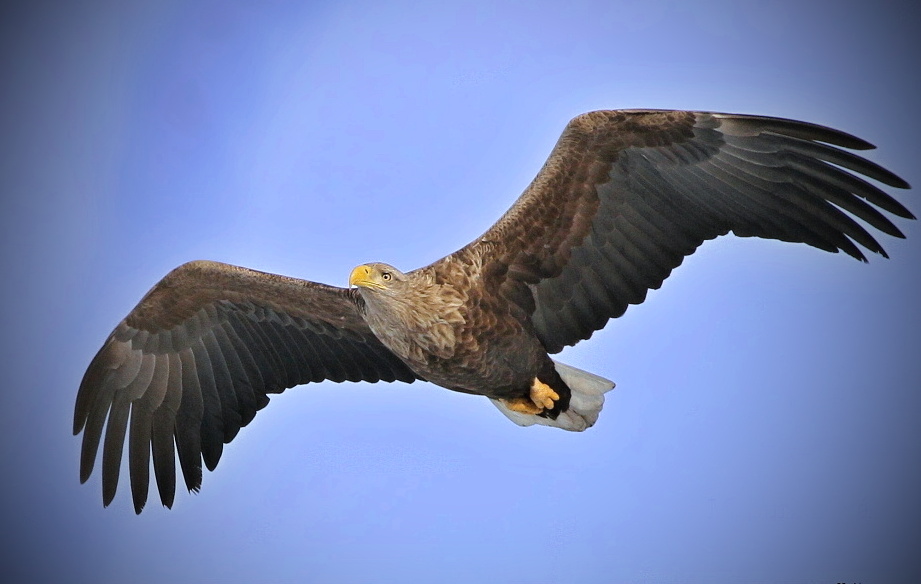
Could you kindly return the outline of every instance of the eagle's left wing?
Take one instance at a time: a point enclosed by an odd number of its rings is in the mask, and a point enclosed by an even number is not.
[[[437,271],[459,264],[478,265],[484,298],[527,316],[547,350],[553,353],[590,336],[611,318],[621,316],[629,304],[638,304],[705,240],[731,233],[804,243],[832,252],[842,251],[865,261],[859,245],[885,256],[882,246],[854,217],[887,234],[903,238],[902,233],[879,209],[907,219],[914,217],[904,206],[859,174],[896,188],[909,188],[902,178],[843,149],[869,149],[873,146],[849,134],[813,124],[777,118],[700,112],[643,110],[639,111],[597,111],[577,116],[567,126],[541,171],[509,211],[478,240],[427,268]]]

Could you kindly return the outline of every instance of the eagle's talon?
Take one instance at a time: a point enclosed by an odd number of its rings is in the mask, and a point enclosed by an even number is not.
[[[515,412],[530,415],[537,415],[542,413],[555,407],[555,402],[561,397],[552,388],[535,378],[531,388],[529,397],[520,397],[512,399],[506,399],[500,400],[505,404],[507,408]]]
[[[531,387],[530,394],[531,400],[540,411],[553,409],[556,401],[561,397],[552,388],[535,377],[534,381]]]
[[[499,400],[504,403],[507,408],[515,412],[530,415],[535,415],[542,412],[543,408],[534,403],[530,398],[519,397],[519,398]]]

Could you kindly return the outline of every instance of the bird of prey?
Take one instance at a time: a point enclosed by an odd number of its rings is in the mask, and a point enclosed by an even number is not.
[[[156,284],[108,337],[86,371],[75,402],[74,433],[83,432],[80,478],[89,479],[101,441],[103,502],[107,506],[115,496],[126,434],[133,505],[139,514],[147,501],[151,457],[162,504],[171,508],[175,494],[177,455],[187,489],[197,492],[202,482],[202,462],[213,471],[224,448],[269,400],[269,395],[297,385],[323,381],[426,381],[456,391],[486,396],[507,416],[520,425],[542,424],[580,432],[595,423],[611,381],[552,360],[550,355],[587,338],[643,299],[704,241],[729,233],[802,243],[867,261],[861,248],[886,256],[881,244],[855,218],[871,228],[899,238],[904,234],[880,211],[911,220],[915,217],[901,204],[865,177],[894,188],[910,188],[899,176],[847,150],[867,150],[874,146],[849,134],[819,125],[771,117],[687,111],[622,110],[586,112],[570,121],[537,177],[499,220],[472,243],[424,267],[406,273],[382,262],[355,267],[346,289],[209,261],[193,261],[177,267]]]

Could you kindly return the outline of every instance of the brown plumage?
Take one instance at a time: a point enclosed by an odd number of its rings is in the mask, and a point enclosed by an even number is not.
[[[405,274],[383,263],[356,267],[348,290],[207,261],[192,262],[176,268],[155,286],[111,334],[86,371],[75,404],[74,433],[84,432],[80,480],[90,477],[105,425],[102,466],[103,501],[108,506],[116,491],[123,447],[127,431],[132,495],[137,513],[146,503],[151,455],[162,503],[171,507],[175,492],[175,453],[189,491],[200,489],[203,463],[214,470],[223,449],[269,400],[267,395],[299,384],[322,381],[430,381],[450,389],[491,397],[505,414],[520,424],[542,423],[577,431],[594,423],[611,382],[552,361],[548,355],[588,337],[655,288],[704,241],[728,233],[797,242],[867,260],[858,245],[885,256],[883,248],[855,218],[891,236],[904,236],[878,209],[903,218],[914,218],[904,206],[858,174],[898,189],[909,186],[892,173],[841,148],[864,150],[873,146],[851,135],[816,125],[775,118],[682,111],[598,111],[573,118],[537,177],[502,218],[474,242],[433,264]]]

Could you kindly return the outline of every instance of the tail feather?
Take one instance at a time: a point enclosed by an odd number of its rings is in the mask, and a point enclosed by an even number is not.
[[[615,384],[609,380],[588,372],[554,361],[556,371],[571,390],[571,396],[569,409],[561,414],[554,420],[536,415],[525,414],[513,411],[508,408],[499,400],[491,400],[494,405],[507,417],[518,425],[527,426],[538,424],[555,427],[571,431],[582,431],[592,426],[596,421],[604,403],[604,393],[614,388]]]

